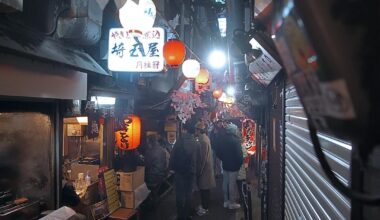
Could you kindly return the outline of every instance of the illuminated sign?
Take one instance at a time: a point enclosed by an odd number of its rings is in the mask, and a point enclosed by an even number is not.
[[[134,30],[119,28],[112,28],[109,33],[108,65],[109,70],[114,71],[139,72],[159,72],[163,70],[164,66],[163,48],[164,42],[164,30],[161,28],[151,28],[145,32]]]

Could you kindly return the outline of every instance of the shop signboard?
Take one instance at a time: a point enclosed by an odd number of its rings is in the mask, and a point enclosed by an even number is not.
[[[131,72],[161,72],[164,67],[163,46],[165,41],[164,30],[161,28],[154,27],[144,31],[135,30],[120,28],[112,28],[109,33],[108,67],[110,71]]]
[[[248,67],[250,72],[251,72],[251,77],[255,80],[266,86],[270,84],[270,83],[282,68],[280,64],[271,56],[269,52],[264,49],[255,38],[251,39],[250,44],[252,45],[252,49],[258,49],[262,51],[262,55],[258,57],[253,62],[249,63]]]

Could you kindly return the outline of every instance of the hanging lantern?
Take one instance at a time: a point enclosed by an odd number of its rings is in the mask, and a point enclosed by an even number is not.
[[[242,136],[243,146],[248,150],[254,153],[256,150],[256,124],[253,120],[249,119],[245,119],[242,123]]]
[[[222,95],[223,94],[222,90],[218,89],[217,89],[213,91],[213,96],[215,99],[219,99]]]
[[[134,30],[138,30],[143,31],[153,27],[154,22],[156,17],[156,8],[154,2],[151,0],[141,0],[137,1],[131,0],[127,0],[123,6],[119,10],[119,18],[120,22],[124,28]]]
[[[203,68],[202,68],[199,73],[195,80],[196,82],[196,83],[200,84],[204,84],[208,83],[210,75],[207,69]]]
[[[126,129],[115,132],[116,145],[119,149],[124,150],[133,150],[137,148],[140,144],[141,138],[141,121],[139,117],[135,115],[128,115],[124,120],[124,128]]]
[[[200,71],[200,64],[197,60],[193,59],[189,59],[185,61],[184,62],[182,66],[182,71],[185,77],[189,79],[195,79],[198,75]]]
[[[185,58],[186,54],[186,50],[185,46],[181,41],[174,39],[172,39],[165,43],[164,47],[163,48],[163,55],[167,64],[171,67],[177,68],[181,63],[182,64]]]

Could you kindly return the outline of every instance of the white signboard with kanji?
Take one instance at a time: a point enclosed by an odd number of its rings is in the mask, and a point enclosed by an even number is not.
[[[270,84],[270,83],[282,68],[280,64],[260,45],[256,40],[257,39],[252,38],[249,43],[252,45],[252,49],[259,49],[264,53],[256,59],[256,60],[249,64],[249,71],[251,72],[251,76],[253,79],[258,81],[266,86]]]
[[[109,70],[113,71],[134,72],[159,72],[163,70],[164,66],[163,48],[165,36],[163,28],[152,28],[146,31],[132,30],[120,28],[112,28],[109,33],[108,65]]]

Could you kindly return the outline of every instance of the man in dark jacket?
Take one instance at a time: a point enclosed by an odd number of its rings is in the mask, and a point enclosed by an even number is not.
[[[200,152],[200,143],[195,139],[194,134],[195,130],[194,125],[190,122],[188,122],[182,126],[182,132],[181,136],[174,146],[171,154],[170,163],[170,169],[175,171],[175,188],[176,196],[177,216],[179,220],[186,220],[190,219],[191,204],[193,187],[195,184],[196,177],[199,171],[200,165],[197,163]]]
[[[237,125],[229,124],[225,129],[221,129],[218,134],[216,146],[216,153],[218,158],[222,161],[223,173],[223,181],[224,203],[224,208],[235,209],[240,208],[240,206],[237,202],[238,198],[237,183],[236,183],[239,170],[243,162],[243,156],[241,148],[241,144],[239,136],[237,134]]]
[[[164,181],[166,177],[168,165],[167,162],[167,153],[165,149],[159,145],[158,141],[158,137],[155,133],[147,136],[147,147],[145,155],[145,181],[149,189],[152,190]]]

